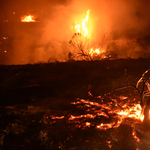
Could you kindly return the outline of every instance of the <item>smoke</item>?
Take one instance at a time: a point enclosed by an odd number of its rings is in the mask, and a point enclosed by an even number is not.
[[[68,22],[69,20],[69,12],[68,12],[70,8],[67,6],[71,3],[66,0],[62,1],[48,1],[46,0],[41,2],[33,1],[33,0],[29,2],[24,1],[15,3],[19,7],[15,12],[16,15],[20,14],[19,15],[19,19],[23,16],[32,14],[35,18],[37,22],[33,23],[21,23],[21,20],[16,20],[12,22],[10,24],[11,31],[7,31],[7,34],[14,39],[13,42],[13,50],[11,50],[11,55],[10,55],[8,60],[8,64],[17,64],[32,63],[39,62],[43,61],[46,62],[49,60],[59,60],[61,61],[66,59],[68,49],[68,45],[67,45],[69,38],[68,34],[70,31]],[[4,7],[9,10],[10,5]],[[9,19],[10,20],[11,16]]]
[[[3,8],[1,12],[1,18],[6,18],[12,22],[10,26],[11,30],[6,31],[9,36],[13,37],[13,48],[9,56],[7,63],[10,64],[33,63],[42,61],[46,62],[55,60],[62,61],[66,61],[68,58],[68,54],[70,51],[68,42],[73,34],[72,26],[74,26],[75,21],[80,22],[85,16],[88,9],[90,9],[89,30],[90,28],[90,38],[93,42],[98,43],[102,40],[103,35],[107,34],[110,40],[107,43],[106,48],[108,53],[116,53],[119,58],[126,58],[128,57],[137,58],[141,56],[141,53],[149,53],[150,47],[150,13],[149,15],[150,2],[147,0],[142,1],[140,0],[130,0],[132,1],[124,0],[112,0],[114,1],[106,0],[102,1],[92,0],[70,0],[57,0],[53,1],[49,0],[37,1],[33,0],[29,1],[22,1],[17,0],[13,1],[1,2],[1,7]],[[21,16],[30,14],[34,15],[38,22],[34,23],[21,23],[20,20]],[[11,14],[15,11],[15,15]]]

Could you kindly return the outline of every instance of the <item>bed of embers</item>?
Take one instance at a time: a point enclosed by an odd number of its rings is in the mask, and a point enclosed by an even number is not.
[[[26,65],[10,66],[0,66],[1,74],[1,91],[0,128],[0,149],[25,149],[40,149],[44,150],[49,149],[55,150],[59,149],[68,150],[98,150],[103,149],[124,150],[128,149],[143,150],[150,149],[150,131],[148,126],[143,123],[144,116],[143,115],[140,103],[140,97],[138,92],[134,87],[120,88],[129,85],[136,85],[141,76],[148,68],[149,60],[141,59],[143,60],[109,60],[90,62],[73,62],[59,63]]]

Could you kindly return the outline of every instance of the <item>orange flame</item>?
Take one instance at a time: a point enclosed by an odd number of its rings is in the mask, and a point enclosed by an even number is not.
[[[109,118],[109,117],[106,113],[101,110],[106,109],[107,109],[109,115],[113,114],[117,114],[119,120],[116,122],[104,123],[100,123],[102,124],[95,126],[98,128],[104,130],[111,128],[115,128],[119,127],[123,120],[123,119],[128,118],[133,118],[138,120],[143,121],[144,117],[144,115],[142,113],[142,109],[140,105],[141,104],[134,104],[134,105],[130,107],[129,108],[127,103],[123,104],[125,105],[120,106],[120,104],[115,104],[116,108],[116,109],[111,110],[112,104],[111,102],[106,104],[100,104],[96,102],[92,102],[88,100],[84,100],[82,99],[79,101],[71,103],[74,104],[78,104],[83,103],[87,105],[85,106],[92,107],[92,106],[101,107],[101,109],[100,110],[96,110],[93,112],[97,113],[95,115],[91,114],[76,116],[72,116],[68,119],[71,120],[82,118],[95,118],[97,116],[103,116],[107,118]],[[121,96],[120,99],[121,100],[127,99],[127,97]],[[123,108],[121,109],[116,105],[118,105]],[[91,109],[86,111],[95,110],[91,108],[90,108]],[[113,101],[115,102],[114,99]]]
[[[77,22],[74,23],[76,23],[75,30],[77,33],[81,33],[82,35],[86,37],[88,34],[88,30],[86,26],[86,22],[88,22],[89,18],[89,14],[90,10],[88,10],[87,13],[86,17],[82,22],[82,26],[81,24],[77,24]]]
[[[91,56],[97,55],[96,56],[101,54],[105,52],[105,50],[100,50],[100,48],[95,49],[95,51],[92,47],[89,53]]]
[[[140,141],[140,140],[137,136],[135,130],[133,128],[132,133],[132,135],[135,140],[135,141],[139,143]]]
[[[87,39],[87,40],[86,42],[90,40],[88,38],[90,37],[89,32],[89,28],[87,27],[89,19],[90,9],[88,9],[85,19],[83,19],[81,23],[77,23],[77,21],[75,21],[76,25],[74,27],[75,33],[79,33],[77,35],[81,34],[80,35],[80,39],[82,43],[83,42],[84,44],[84,40]],[[106,50],[99,48],[89,48],[91,47],[90,45],[89,47],[90,43],[85,43],[86,46],[86,44],[89,46],[85,47],[85,49],[89,49],[88,50],[89,57],[90,55],[92,59],[97,56],[101,56],[102,54],[106,52]],[[105,59],[105,56],[104,57]]]
[[[141,104],[134,104],[133,106],[129,106],[127,102],[123,104],[118,102],[114,99],[112,99],[112,102],[107,102],[105,105],[102,101],[102,103],[99,103],[87,100],[79,99],[78,101],[70,103],[74,105],[84,104],[84,108],[89,108],[85,110],[87,111],[87,114],[75,116],[73,115],[69,115],[71,116],[67,119],[70,121],[78,120],[87,118],[88,119],[93,119],[96,117],[102,116],[108,118],[110,117],[108,116],[112,116],[115,114],[116,121],[114,121],[114,120],[108,123],[102,123],[98,125],[96,125],[97,128],[102,130],[106,130],[110,128],[118,128],[121,124],[125,118],[131,118],[136,119],[143,122],[144,116],[142,113],[142,109],[140,105]],[[85,124],[82,123],[83,127],[89,127],[93,125],[93,123],[89,122],[85,122]],[[52,119],[63,119],[64,117],[65,116],[57,117],[51,116]],[[129,99],[128,98],[124,96],[120,96],[120,100],[123,101],[127,99]],[[101,109],[95,109],[95,107],[99,107]],[[77,125],[77,127],[81,127],[81,125]],[[106,112],[107,109],[107,114]],[[134,132],[133,134],[135,135]]]
[[[102,130],[106,130],[112,128],[118,128],[124,120],[126,118],[132,118],[138,120],[142,122],[144,118],[144,116],[140,104],[131,104],[130,99],[129,101],[128,97],[124,96],[120,95],[122,96],[117,97],[121,100],[112,99],[110,96],[110,100],[112,101],[104,103],[100,96],[100,103],[95,102],[93,101],[81,99],[79,99],[75,102],[70,103],[78,106],[82,105],[85,110],[87,113],[86,114],[74,116],[75,115],[70,115],[68,119],[69,122],[74,122],[76,123],[75,127],[78,128],[83,128],[83,129],[87,127],[96,126],[96,128]],[[95,124],[93,120],[97,117],[104,117],[108,119],[110,121],[108,122],[102,122],[99,124],[98,125],[96,120]],[[132,134],[132,135],[136,142],[140,142],[140,139],[137,137],[135,129],[133,127]],[[65,119],[64,116],[58,117],[50,116],[52,120],[53,119]],[[110,149],[112,146],[111,141],[106,141]]]
[[[24,16],[21,18],[21,22],[36,22],[36,20],[34,20],[34,16],[32,15],[28,15],[30,16]]]

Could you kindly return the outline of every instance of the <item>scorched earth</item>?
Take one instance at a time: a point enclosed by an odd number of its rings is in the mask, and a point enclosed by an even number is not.
[[[4,65],[0,66],[1,73],[0,96],[1,94],[0,108],[0,118],[1,122],[0,127],[0,143],[1,149],[43,149],[41,150],[48,149],[56,150],[62,149],[67,150],[71,149],[82,150],[97,150],[104,149],[123,150],[130,149],[141,150],[150,149],[150,141],[149,128],[145,127],[143,123],[143,116],[141,113],[140,96],[137,90],[131,87],[115,90],[118,88],[129,85],[136,85],[142,74],[149,68],[150,60],[148,59],[142,59],[134,60],[130,59],[128,60],[105,60],[88,62],[82,61],[59,63],[18,65],[8,66]]]

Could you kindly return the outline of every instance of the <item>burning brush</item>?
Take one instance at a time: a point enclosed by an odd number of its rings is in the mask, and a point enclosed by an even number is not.
[[[70,104],[75,105],[76,105],[78,109],[77,111],[81,110],[82,114],[79,114],[79,111],[74,114],[70,114],[66,116],[55,116],[51,115],[50,118],[56,122],[56,120],[64,119],[68,121],[70,125],[71,124],[75,124],[75,128],[80,128],[84,129],[85,128],[94,127],[97,129],[103,130],[114,129],[118,128],[123,122],[127,124],[132,127],[132,135],[136,142],[140,142],[140,140],[136,134],[135,125],[144,122],[148,127],[150,124],[150,99],[146,102],[144,102],[145,95],[146,96],[150,96],[150,88],[148,80],[149,81],[150,77],[146,78],[146,76],[148,73],[150,69],[149,68],[142,76],[139,81],[138,81],[136,86],[128,86],[120,88],[117,89],[107,94],[102,97],[103,96],[94,97],[89,91],[89,96],[91,100],[77,99],[77,101]],[[118,90],[128,88],[133,87],[139,92],[141,100],[137,102],[136,98],[132,99],[126,96],[122,95],[119,96],[115,94]],[[140,86],[142,83],[142,87]]]
[[[149,81],[150,81],[149,73],[150,69],[149,69],[145,71],[140,79],[137,83],[136,88],[137,88],[137,90],[140,85],[141,84],[142,84],[141,87],[141,89],[139,90],[141,102],[141,107],[143,108],[144,112],[144,122],[146,126],[148,125],[149,127],[150,123],[150,99],[148,99],[145,103],[144,99],[145,97],[149,97],[150,95],[150,85]]]
[[[121,88],[115,89],[117,90],[124,89],[130,87],[134,87],[138,92],[140,96],[140,100],[141,114],[143,114],[142,121],[144,121],[144,123],[147,127],[148,126],[150,125],[150,98],[147,99],[149,100],[145,100],[145,98],[150,96],[150,76],[149,78],[150,74],[150,69],[147,70],[143,73],[141,78],[138,81],[136,85],[137,86],[131,85],[129,85]]]
[[[108,38],[105,34],[102,38],[103,38],[101,43],[99,44],[91,44],[90,38],[88,37],[91,37],[89,31],[88,24],[90,12],[90,10],[88,10],[85,18],[81,23],[77,23],[77,21],[75,21],[75,24],[77,24],[73,27],[74,31],[73,31],[74,33],[69,42],[71,49],[72,52],[70,53],[74,54],[74,58],[78,60],[79,59],[84,59],[88,61],[93,60],[98,60],[107,58],[106,54],[105,56],[106,50],[106,48],[104,48],[104,42],[106,46],[107,41],[108,43]],[[111,55],[110,55],[107,57],[111,57]]]

